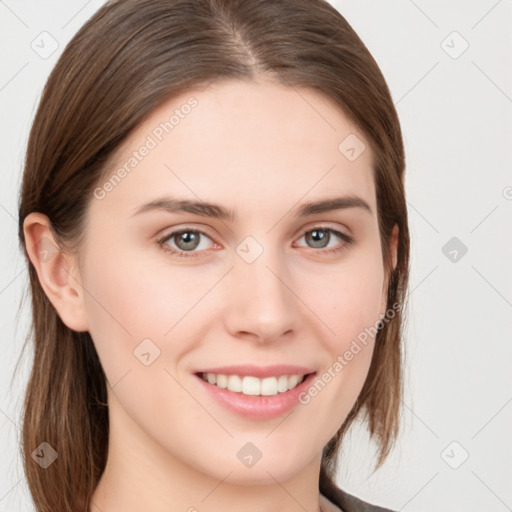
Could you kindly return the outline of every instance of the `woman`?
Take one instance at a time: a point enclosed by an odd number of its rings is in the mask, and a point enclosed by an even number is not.
[[[384,462],[397,435],[401,392],[401,330],[409,261],[409,238],[403,180],[404,156],[399,122],[385,80],[367,49],[342,16],[323,0],[125,0],[106,3],[72,39],[50,75],[31,130],[19,206],[19,235],[30,273],[35,356],[24,409],[23,448],[25,471],[37,511],[298,510],[384,510],[345,493],[334,484],[339,448],[346,430],[361,415],[379,444],[378,468]]]

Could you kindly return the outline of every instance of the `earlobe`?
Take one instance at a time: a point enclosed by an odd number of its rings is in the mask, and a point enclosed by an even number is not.
[[[36,271],[41,286],[44,292],[56,310],[63,323],[72,330],[79,332],[89,330],[85,310],[80,276],[76,264],[75,256],[60,249],[54,237],[50,221],[47,216],[40,213],[35,212],[29,214],[24,220],[23,227],[26,247],[29,258]]]

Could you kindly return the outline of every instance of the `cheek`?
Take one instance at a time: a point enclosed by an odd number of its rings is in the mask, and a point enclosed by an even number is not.
[[[306,303],[321,321],[323,350],[328,354],[325,365],[318,374],[317,378],[302,398],[302,403],[311,408],[312,414],[330,428],[330,436],[334,434],[349,412],[358,396],[366,379],[372,358],[380,312],[384,274],[381,262],[376,258],[360,254],[356,261],[331,268],[327,275],[317,275],[317,283],[323,285],[303,292],[307,298]]]
[[[316,316],[320,318],[326,327],[326,335],[323,339],[329,344],[329,352],[333,353],[341,350],[362,332],[376,325],[380,317],[384,274],[382,264],[377,258],[361,256],[343,265],[333,266],[315,277],[317,287],[309,287],[303,291],[307,303]]]
[[[116,324],[117,329],[134,338],[155,336],[160,338],[175,325],[199,299],[206,292],[208,283],[203,281],[204,290],[197,288],[201,280],[183,267],[177,267],[171,272],[168,267],[153,263],[148,258],[145,262],[135,255],[131,257],[127,255],[120,254],[102,263],[100,261],[101,256],[91,258],[84,282],[84,286],[88,291],[85,296],[89,316],[94,326],[103,328],[109,324]]]

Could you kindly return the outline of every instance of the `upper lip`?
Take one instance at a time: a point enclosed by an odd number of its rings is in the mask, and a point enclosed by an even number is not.
[[[315,370],[304,366],[286,365],[258,366],[254,365],[236,365],[232,366],[227,366],[211,368],[207,368],[199,370],[194,373],[209,373],[227,375],[252,376],[260,378],[287,375],[304,375],[315,372]]]

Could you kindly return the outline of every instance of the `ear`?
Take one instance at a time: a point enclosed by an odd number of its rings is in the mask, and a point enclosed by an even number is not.
[[[397,223],[393,227],[388,247],[390,259],[392,265],[392,269],[389,269],[386,262],[385,273],[385,277],[382,291],[381,310],[381,318],[385,315],[387,306],[388,288],[389,287],[390,275],[393,269],[395,269],[397,264],[398,239],[399,233],[399,229]]]
[[[88,324],[84,306],[83,293],[76,257],[71,254],[60,249],[54,236],[48,216],[34,212],[26,216],[23,225],[26,249],[31,262],[37,273],[39,281],[46,295],[56,310],[63,323],[73,331],[88,331]]]

